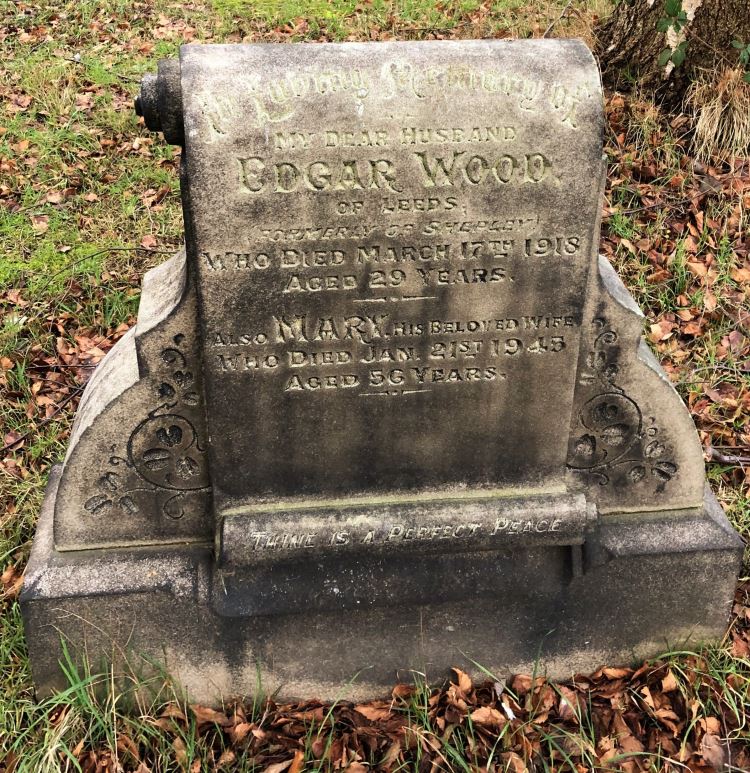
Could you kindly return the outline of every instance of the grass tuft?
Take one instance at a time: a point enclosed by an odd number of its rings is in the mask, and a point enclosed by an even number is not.
[[[745,70],[738,68],[728,68],[719,73],[705,73],[698,76],[692,83],[687,95],[687,103],[693,111],[695,119],[694,153],[699,158],[706,161],[713,159],[728,160],[735,157],[750,155],[750,84],[744,80]]]

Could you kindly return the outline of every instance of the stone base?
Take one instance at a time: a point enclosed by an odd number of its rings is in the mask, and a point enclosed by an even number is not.
[[[454,665],[479,675],[476,663],[500,677],[512,672],[538,672],[560,680],[604,665],[629,664],[674,648],[685,649],[724,635],[743,547],[711,492],[707,492],[702,513],[672,512],[600,517],[587,534],[584,546],[516,546],[506,550],[427,555],[299,561],[280,565],[238,568],[229,576],[214,565],[213,546],[178,545],[113,550],[55,551],[52,538],[53,509],[60,472],[56,467],[51,476],[21,600],[35,683],[43,694],[66,686],[59,665],[63,639],[76,658],[86,657],[93,669],[110,662],[132,674],[154,673],[154,662],[171,674],[194,702],[217,703],[222,697],[241,696],[278,690],[281,697],[359,700],[384,695],[396,680],[411,681],[414,670],[436,683]],[[404,585],[403,561],[410,562],[409,583]],[[305,584],[316,592],[298,595]]]

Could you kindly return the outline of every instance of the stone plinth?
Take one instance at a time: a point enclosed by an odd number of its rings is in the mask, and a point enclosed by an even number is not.
[[[178,62],[164,62],[144,83],[138,108],[150,126],[184,148],[181,174],[187,249],[146,275],[137,326],[103,360],[85,393],[64,463],[51,478],[22,598],[35,680],[45,690],[62,684],[58,666],[61,635],[72,650],[137,670],[155,659],[202,701],[252,692],[258,681],[286,696],[336,698],[345,683],[356,697],[376,696],[412,669],[438,679],[452,665],[503,672],[543,668],[557,678],[718,637],[725,626],[743,547],[705,484],[702,453],[690,416],[641,338],[642,315],[609,264],[597,255],[604,174],[602,96],[596,63],[579,41],[443,41],[385,44],[184,46]]]

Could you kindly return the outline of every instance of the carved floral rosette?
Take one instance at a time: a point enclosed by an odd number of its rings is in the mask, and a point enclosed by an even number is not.
[[[176,520],[183,517],[188,498],[198,492],[207,492],[210,487],[205,453],[206,443],[202,428],[203,421],[200,389],[195,371],[182,347],[185,341],[184,333],[172,337],[172,345],[163,348],[159,355],[158,370],[152,385],[155,406],[131,431],[125,444],[113,444],[105,470],[96,483],[97,492],[87,499],[83,506],[88,515],[114,517],[119,515],[134,516],[157,512]]]
[[[644,415],[638,404],[617,383],[620,372],[618,335],[601,316],[593,320],[594,339],[585,359],[585,366],[579,374],[578,383],[585,398],[580,404],[570,441],[568,466],[575,474],[604,486],[650,485],[660,492],[677,472],[678,467],[673,458],[672,449],[661,438],[661,430],[654,417]]]

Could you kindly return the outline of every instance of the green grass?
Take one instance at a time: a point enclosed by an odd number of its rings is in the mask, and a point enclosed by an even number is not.
[[[504,36],[524,36],[541,31],[560,14],[565,4],[557,1],[528,3],[523,0],[506,0],[489,4],[480,0],[449,0],[437,3],[432,0],[373,0],[364,3],[357,0],[238,0],[213,0],[212,5],[223,17],[235,17],[242,32],[247,24],[252,29],[285,30],[292,40],[319,38],[334,41],[354,39],[417,37],[426,34],[446,35],[463,37]],[[596,5],[604,12],[608,4],[599,0],[586,8],[590,13]],[[566,20],[561,23],[562,28],[571,27],[571,22]],[[576,7],[583,8],[585,4],[577,1]]]
[[[561,687],[532,679],[521,693],[507,685],[497,697],[492,686],[474,685],[468,693],[448,684],[439,694],[427,686],[423,675],[414,674],[412,692],[384,703],[392,719],[402,718],[403,742],[396,741],[400,760],[390,770],[422,770],[423,761],[437,760],[440,770],[473,773],[479,769],[514,770],[512,759],[525,738],[538,770],[579,771],[583,769],[616,772],[629,760],[640,757],[648,770],[674,769],[691,756],[696,731],[706,722],[721,723],[721,741],[737,750],[750,743],[750,673],[746,663],[718,649],[672,652],[621,682],[592,683],[589,688]],[[14,773],[54,773],[61,770],[78,770],[82,750],[111,750],[110,757],[125,770],[134,770],[146,758],[159,771],[215,771],[217,762],[226,758],[235,772],[263,770],[269,761],[257,763],[258,748],[235,742],[231,728],[240,724],[264,734],[279,727],[279,719],[294,723],[298,706],[276,707],[273,702],[259,701],[246,709],[227,704],[218,715],[191,708],[166,680],[136,681],[114,689],[108,675],[78,670],[69,659],[63,665],[69,676],[69,688],[33,707],[23,691],[15,702],[5,700],[16,714],[0,714],[0,729],[12,732],[5,747],[6,760],[15,760]],[[304,771],[332,770],[326,756],[350,731],[351,703],[336,701],[329,705],[306,708],[305,733],[285,748],[271,744],[265,754],[287,759],[298,750]],[[677,710],[684,728],[670,738],[668,748],[657,745],[653,751],[614,751],[603,764],[602,753],[614,741],[596,713],[604,707],[632,717],[638,711],[654,731],[665,729],[654,712],[667,694],[670,706]],[[480,705],[496,706],[503,725],[490,736],[472,720],[472,711]],[[568,719],[549,722],[545,690],[555,704],[571,695],[584,699],[570,704]],[[361,760],[377,771],[393,751],[390,740]],[[655,694],[664,674],[674,680],[668,692]],[[454,720],[446,724],[445,703],[454,705]],[[460,722],[455,713],[462,701],[470,703]]]

